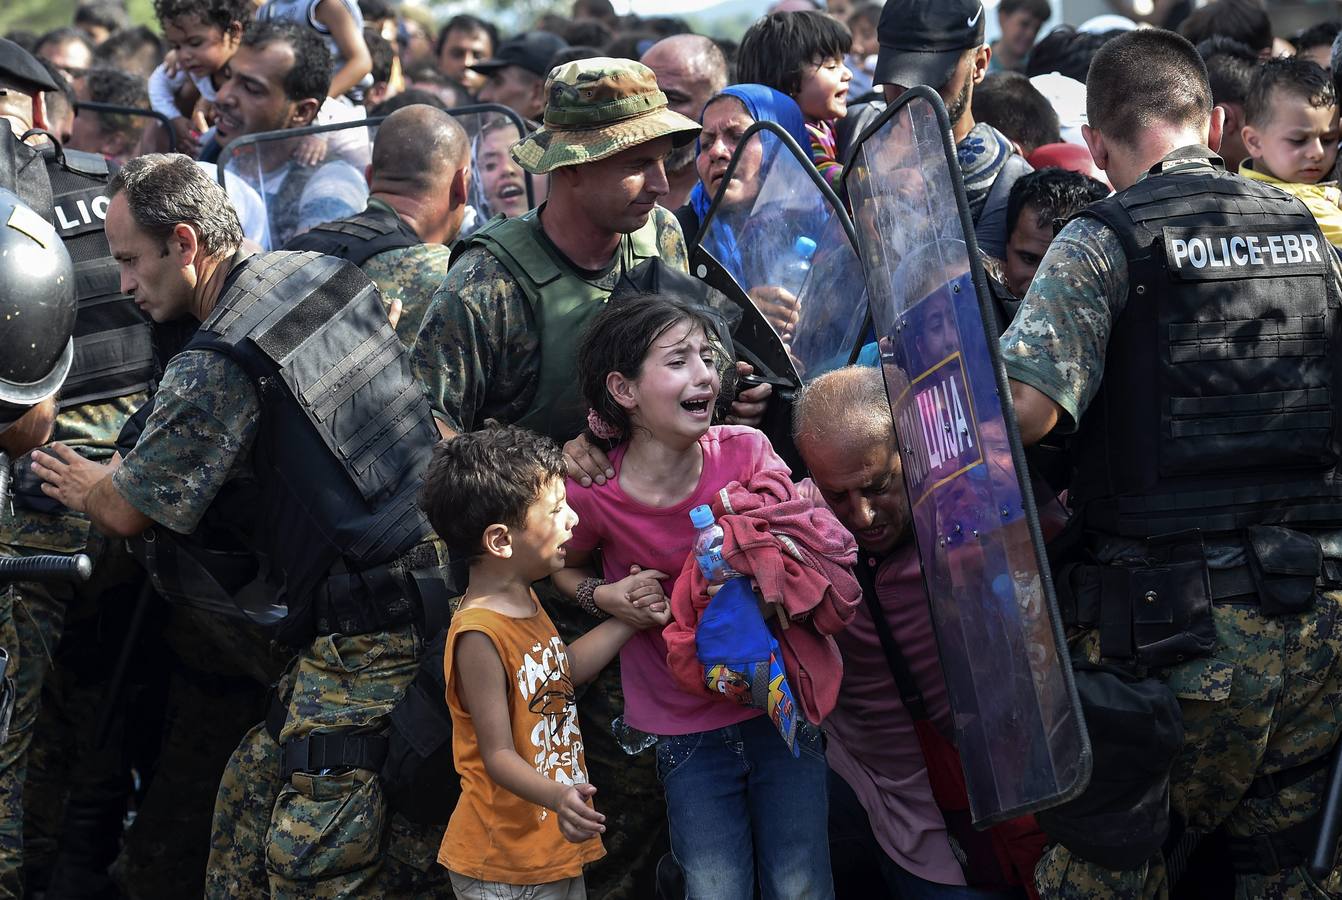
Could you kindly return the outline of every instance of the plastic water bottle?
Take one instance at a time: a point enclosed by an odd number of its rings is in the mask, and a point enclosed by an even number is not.
[[[815,240],[806,236],[800,236],[795,241],[790,254],[779,260],[771,276],[769,283],[795,294],[800,294],[809,274],[817,247]]]
[[[717,523],[711,507],[707,505],[702,505],[690,510],[691,521],[698,531],[693,548],[693,553],[703,575],[710,584],[721,584],[740,575],[727,563],[722,554],[724,539],[723,529]]]

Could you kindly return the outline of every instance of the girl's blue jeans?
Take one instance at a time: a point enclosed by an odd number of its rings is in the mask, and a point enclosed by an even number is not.
[[[801,758],[794,758],[768,717],[763,715],[717,730],[661,738],[657,746],[657,769],[665,790],[672,851],[686,878],[688,900],[751,900],[757,876],[763,900],[833,900],[827,829],[827,770],[820,730],[804,723],[797,732]]]

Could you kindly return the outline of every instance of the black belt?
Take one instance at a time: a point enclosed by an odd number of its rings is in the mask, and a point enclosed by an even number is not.
[[[294,740],[280,742],[279,738],[287,718],[287,705],[280,698],[278,692],[272,691],[265,724],[268,733],[281,747],[281,771],[283,780],[287,780],[296,772],[318,773],[330,769],[358,768],[376,772],[380,771],[387,757],[389,740],[384,733],[353,733],[349,731],[315,732]]]
[[[1124,567],[1076,564],[1065,566],[1059,571],[1058,586],[1058,601],[1065,623],[1089,628],[1100,624],[1098,610],[1082,609],[1074,587],[1091,580],[1095,584],[1103,584],[1105,571]],[[1248,605],[1258,605],[1259,595],[1249,564],[1242,564],[1226,568],[1208,568],[1211,598],[1213,602],[1228,603],[1236,602]],[[1319,583],[1320,587],[1335,586],[1342,582],[1342,565],[1333,560],[1325,560],[1325,572]]]
[[[1246,563],[1229,568],[1213,569],[1208,570],[1212,601],[1216,602],[1240,599],[1247,603],[1254,603],[1258,597],[1257,589],[1250,568]]]

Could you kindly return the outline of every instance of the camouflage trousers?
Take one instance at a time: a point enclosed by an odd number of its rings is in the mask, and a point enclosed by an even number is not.
[[[1265,796],[1245,796],[1256,777],[1292,770],[1328,754],[1342,732],[1342,592],[1323,593],[1312,612],[1268,619],[1254,606],[1216,604],[1213,609],[1218,640],[1214,655],[1170,669],[1165,680],[1180,701],[1185,732],[1184,745],[1171,773],[1171,808],[1195,831],[1207,834],[1224,824],[1232,838],[1275,834],[1314,817],[1320,806],[1326,770]],[[1135,870],[1109,871],[1072,855],[1057,844],[1047,851],[1035,870],[1036,883],[1042,897],[1089,900],[1168,897],[1171,889],[1164,860],[1158,856]],[[1245,900],[1342,896],[1342,872],[1336,866],[1325,884],[1318,884],[1301,865],[1272,874],[1239,874],[1235,897]]]
[[[24,785],[27,779],[28,758],[37,719],[43,683],[50,673],[56,644],[59,639],[66,603],[74,594],[70,585],[13,584],[0,595],[0,645],[8,650],[10,657],[8,673],[14,679],[15,699],[8,738],[0,747],[0,897],[23,897],[24,827]]]
[[[358,768],[294,773],[287,781],[281,778],[281,748],[261,724],[249,731],[230,758],[216,798],[205,894],[213,898],[296,898],[452,896],[446,871],[435,863],[441,834],[431,834],[389,811],[379,774]],[[417,628],[409,626],[356,636],[333,635],[318,637],[292,662],[277,688],[287,699],[287,714],[279,740],[289,742],[320,731],[379,731],[414,677],[422,647]]]
[[[51,528],[52,539],[31,545],[0,544],[0,555],[88,552],[97,563],[92,581],[79,587],[66,583],[19,583],[0,588],[0,643],[11,655],[7,674],[14,679],[15,701],[7,740],[0,747],[0,898],[23,896],[24,842],[24,790],[43,689],[50,676],[68,607],[78,599],[92,604],[104,590],[133,578],[133,567],[117,545],[108,545],[98,536],[76,535],[65,527]],[[44,521],[53,517],[29,516],[27,520]],[[48,858],[55,853],[53,844],[45,848]]]

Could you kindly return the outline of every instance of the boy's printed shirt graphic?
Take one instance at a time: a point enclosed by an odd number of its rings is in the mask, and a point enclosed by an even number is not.
[[[524,655],[515,676],[517,687],[528,708],[539,719],[530,734],[530,747],[518,747],[519,754],[530,762],[542,776],[566,785],[585,783],[590,780],[582,764],[583,746],[577,717],[575,691],[571,680],[568,656],[562,639],[556,634],[544,645],[538,642]],[[539,820],[543,821],[552,813],[546,807],[539,807]]]

